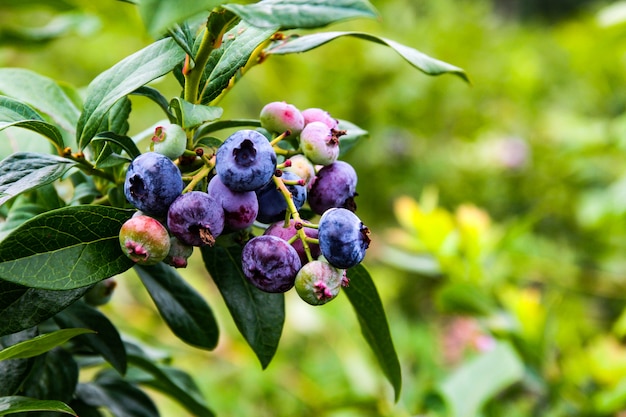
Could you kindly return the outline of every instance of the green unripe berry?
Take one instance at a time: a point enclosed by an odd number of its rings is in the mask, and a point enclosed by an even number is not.
[[[304,264],[296,276],[295,283],[295,287],[298,294],[306,303],[313,305],[322,305],[334,299],[339,293],[342,285],[344,274],[344,270],[339,269],[332,266],[322,259],[318,259]]]
[[[182,127],[176,124],[165,124],[156,127],[152,139],[154,151],[159,153],[173,160],[181,156],[185,151],[187,143],[187,137],[185,132]]]
[[[140,215],[133,217],[125,222],[120,229],[119,238],[120,246],[125,255],[138,264],[145,265],[153,265],[165,259],[169,252],[170,248],[170,238],[167,229],[160,222],[153,218],[145,215]]]

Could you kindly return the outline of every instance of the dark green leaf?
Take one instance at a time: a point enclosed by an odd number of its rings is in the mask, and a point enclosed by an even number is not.
[[[0,361],[0,372],[2,384],[0,384],[0,397],[4,396],[15,395],[20,389],[31,370],[34,360],[33,358],[26,358],[24,359],[16,359]],[[23,331],[0,337],[0,349],[4,349],[17,343],[31,339],[36,336],[38,332],[36,326]]]
[[[77,140],[81,149],[85,148],[97,132],[101,122],[111,107],[119,100],[149,82],[168,73],[179,63],[184,59],[185,53],[172,38],[167,38],[158,41],[129,56],[95,78],[89,86],[83,112],[78,120],[77,133]]]
[[[4,96],[0,96],[0,131],[12,127],[18,127],[30,130],[40,134],[51,141],[51,142],[60,152],[65,148],[64,141],[61,133],[56,126],[43,120],[39,114],[23,102]]]
[[[76,302],[68,308],[56,315],[54,320],[63,328],[85,328],[93,330],[95,334],[86,334],[78,336],[75,341],[87,346],[94,352],[101,355],[105,359],[121,374],[125,374],[127,365],[126,354],[125,348],[119,333],[114,325],[110,322],[106,316],[96,309],[82,302]]]
[[[167,116],[170,122],[174,123],[175,119],[174,116],[169,109],[169,103],[166,97],[161,94],[159,90],[148,86],[142,86],[137,89],[130,94],[134,95],[143,96],[148,98],[157,104],[164,112]]]
[[[204,299],[171,267],[163,263],[152,266],[137,266],[135,269],[162,316],[172,331],[182,340],[190,345],[205,349],[211,350],[215,348],[218,341],[219,331],[218,326],[212,311]]]
[[[216,131],[224,129],[243,127],[260,127],[260,121],[256,119],[232,119],[228,120],[219,120],[211,122],[204,124],[197,129],[194,136],[194,140],[198,140],[198,139],[209,135]]]
[[[40,356],[36,356],[32,371],[24,385],[24,395],[35,398],[50,400],[58,400],[68,404],[73,396],[78,380],[79,371],[78,366],[72,354],[61,348],[56,348]]]
[[[186,53],[193,61],[194,57],[194,48],[195,38],[188,23],[184,21],[183,23],[174,25],[174,26],[168,29],[168,33],[176,42]]]
[[[0,280],[0,335],[4,335],[14,333],[34,326],[48,319],[77,300],[87,291],[89,287],[85,287],[66,291],[53,291],[30,288]]]
[[[368,18],[378,18],[377,10],[368,1],[362,0],[265,0],[251,5],[227,4],[223,6],[240,16],[244,20],[250,24],[259,27],[278,27],[282,30],[300,28],[310,29],[323,27],[343,20],[363,17]]]
[[[126,96],[116,102],[107,112],[101,122],[96,132],[101,132],[110,131],[120,135],[124,135],[128,132],[129,128],[128,118],[132,109],[132,105],[130,99]]]
[[[88,383],[79,383],[76,390],[76,395],[80,400],[93,407],[104,407],[110,410],[114,416],[135,417],[159,417],[159,413],[151,399],[140,389],[115,375],[108,373],[106,375],[100,376],[94,382]]]
[[[101,132],[92,139],[92,142],[107,142],[112,143],[118,146],[126,152],[131,160],[140,155],[141,153],[135,143],[129,136],[119,135],[113,132]]]
[[[413,66],[428,75],[437,75],[449,73],[454,74],[468,82],[470,81],[466,74],[462,69],[431,57],[419,51],[391,40],[366,33],[356,32],[325,32],[302,36],[295,36],[275,41],[265,50],[265,54],[287,54],[304,52],[318,47],[326,43],[338,38],[347,36],[354,37],[389,46],[394,50]]]
[[[223,44],[211,54],[207,68],[211,68],[208,72],[207,81],[201,93],[201,104],[208,104],[220,95],[224,89],[228,87],[232,79],[248,61],[255,49],[260,45],[271,37],[279,27],[257,28],[246,24],[242,22],[225,34]]]
[[[221,5],[224,1],[216,0],[179,0],[175,1],[161,0],[142,0],[139,5],[139,9],[141,16],[148,31],[152,36],[157,37],[166,32],[166,30],[181,22],[202,12],[206,12],[207,16],[210,10]]]
[[[65,91],[56,82],[51,79],[26,69],[14,68],[0,68],[0,93],[11,97],[21,101],[31,106],[47,116],[62,129],[72,135],[74,134],[76,124],[80,114],[79,110]],[[73,146],[69,142],[67,146]]]
[[[524,365],[518,355],[508,342],[498,342],[493,348],[469,362],[465,363],[444,381],[439,389],[448,406],[449,416],[454,417],[473,417],[481,414],[481,409],[484,404],[510,385],[521,380],[524,374]]]
[[[193,104],[179,97],[176,97],[171,101],[170,106],[176,115],[179,122],[183,128],[187,129],[194,128],[206,122],[212,121],[221,117],[223,110],[221,107],[197,104]]]
[[[237,327],[259,359],[263,368],[267,367],[276,352],[281,335],[285,317],[284,304],[284,295],[279,293],[267,293],[260,290],[250,284],[244,275],[241,266],[241,247],[235,246],[223,247],[217,245],[213,247],[206,246],[201,249],[202,255],[206,268],[212,277],[224,299]]]
[[[93,333],[93,330],[82,328],[72,328],[70,329],[61,329],[53,332],[40,335],[28,340],[13,345],[0,351],[0,361],[10,359],[20,359],[33,357],[49,351],[58,346],[62,345],[72,338],[85,333]]]
[[[75,165],[74,161],[64,158],[52,155],[45,154],[25,153],[14,153],[0,162],[0,205],[17,195],[53,182],[62,177],[68,169]]]
[[[41,400],[22,396],[10,396],[6,397],[0,397],[0,416],[23,412],[50,411],[59,412],[76,416],[78,415],[66,404],[60,401]]]
[[[340,158],[342,157],[359,142],[359,141],[368,136],[368,132],[364,130],[352,123],[344,120],[339,120],[339,124],[338,128],[341,130],[345,130],[346,134],[340,137]]]
[[[399,398],[402,383],[400,363],[394,347],[384,309],[376,288],[367,269],[362,264],[348,270],[347,275],[350,280],[349,286],[343,289],[346,294],[356,313],[363,336],[372,349],[384,373],[394,389],[396,402]]]
[[[67,290],[90,285],[101,280],[123,272],[132,266],[133,262],[121,251],[118,234],[123,223],[133,215],[134,211],[104,206],[93,205],[68,207],[44,213],[26,222],[3,240],[0,244],[0,279],[35,288],[55,290]]]
[[[179,403],[194,415],[200,417],[211,417],[215,414],[208,408],[200,391],[188,374],[176,369],[158,364],[153,360],[140,352],[129,354],[129,361],[132,366],[139,368],[146,372],[150,376],[139,381],[142,385],[147,385],[160,391]]]

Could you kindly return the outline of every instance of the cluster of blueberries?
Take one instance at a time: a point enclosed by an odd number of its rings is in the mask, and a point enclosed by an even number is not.
[[[369,230],[354,213],[357,175],[351,164],[338,160],[340,137],[346,132],[339,129],[338,121],[322,109],[312,108],[301,111],[294,106],[284,102],[272,102],[263,107],[260,116],[261,130],[239,130],[226,139],[211,158],[205,158],[206,191],[198,191],[196,184],[184,185],[190,179],[182,175],[178,165],[186,146],[186,133],[177,125],[160,126],[155,132],[153,151],[143,153],[131,162],[126,173],[124,191],[127,201],[139,210],[120,230],[120,245],[125,254],[137,263],[151,265],[163,261],[175,267],[185,267],[194,247],[214,244],[216,238],[222,234],[247,229],[254,225],[264,227],[264,233],[249,239],[243,248],[241,261],[243,273],[254,286],[266,292],[284,292],[294,287],[305,302],[315,305],[323,304],[336,297],[342,287],[348,283],[345,271],[361,262],[370,243]],[[302,218],[299,212],[306,202],[313,215],[320,215],[318,224]]]

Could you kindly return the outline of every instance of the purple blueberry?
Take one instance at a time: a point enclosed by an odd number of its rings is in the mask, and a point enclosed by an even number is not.
[[[357,178],[357,174],[353,167],[346,162],[338,160],[331,164],[321,168],[312,182],[308,195],[308,202],[311,209],[317,214],[322,214],[330,208],[339,207],[348,209],[352,211],[356,211],[356,205],[354,199],[356,195]]]
[[[203,192],[199,191],[192,191],[178,197],[170,206],[167,217],[167,224],[171,233],[183,243],[192,246],[203,246],[207,245],[212,246],[216,238],[222,233],[224,225],[224,213],[221,205],[214,198]]]
[[[136,157],[130,164],[127,171],[124,186],[124,192],[127,199],[133,206],[147,214],[158,217],[164,216],[167,212],[169,205],[181,194],[184,185],[181,174],[177,166],[167,157],[156,152],[147,152]]]
[[[304,265],[300,270],[296,276],[295,283],[295,287],[298,294],[306,303],[313,305],[322,305],[334,299],[339,293],[341,289],[345,271],[334,267],[321,258],[320,260],[315,260]]]
[[[283,101],[281,102],[277,101],[266,104],[262,109],[260,113],[260,122],[262,127],[270,132],[280,134],[290,130],[291,134],[287,137],[295,137],[299,135],[304,126],[304,118],[301,112],[294,106]]]
[[[207,193],[222,205],[225,217],[225,228],[233,230],[242,230],[252,225],[257,217],[259,207],[257,197],[254,191],[239,192],[233,191],[224,185],[218,176],[214,176],[208,183]]]
[[[170,239],[167,229],[157,220],[151,217],[144,215],[138,215],[131,218],[124,223],[121,228],[119,234],[119,238],[120,246],[125,255],[138,264],[145,265],[153,265],[163,260],[167,255],[170,249]]]
[[[217,151],[215,169],[222,182],[230,189],[237,192],[252,191],[260,188],[269,182],[276,169],[276,154],[267,138],[257,131],[251,130],[240,130],[227,138]]]
[[[284,219],[287,211],[287,203],[284,196],[273,181],[256,191],[259,207],[257,217],[258,222],[269,224]],[[287,187],[290,193],[296,209],[300,209],[306,201],[307,193],[305,185],[301,184],[288,184]],[[303,180],[294,173],[284,171],[281,176],[280,180],[292,182],[298,182]]]
[[[347,269],[357,265],[362,261],[368,248],[370,243],[369,230],[352,211],[342,208],[331,208],[324,213],[320,219],[318,235],[320,247],[322,254],[331,265],[337,268],[343,269]]]
[[[335,133],[336,131],[330,128],[324,122],[311,122],[305,126],[300,135],[300,144],[303,154],[314,164],[323,165],[327,165],[337,160],[339,153],[339,141],[338,137]]]
[[[338,129],[339,124],[338,120],[332,117],[329,112],[319,108],[309,108],[302,111],[303,116],[305,125],[315,121],[322,122],[332,129]]]
[[[295,221],[291,219],[288,227],[285,227],[285,221],[279,221],[274,223],[267,228],[263,234],[275,236],[287,241],[296,235],[297,231],[295,227]],[[296,239],[292,244],[292,245],[298,254],[303,265],[308,262],[308,258],[304,249],[303,243],[300,239]],[[319,245],[315,243],[307,243],[313,259],[317,259],[321,253]],[[318,229],[304,227],[304,230],[307,237],[317,239],[318,235]]]
[[[297,274],[301,267],[301,262],[295,249],[288,243],[279,237],[267,235],[262,235],[253,238],[247,242],[243,249],[242,256],[242,268],[245,276],[253,285],[263,291],[273,293],[280,293],[285,292],[292,288]]]

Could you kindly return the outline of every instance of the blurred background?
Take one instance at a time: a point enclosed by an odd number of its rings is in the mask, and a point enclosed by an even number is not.
[[[212,408],[221,416],[313,416],[336,417],[377,416],[626,416],[626,2],[567,0],[391,0],[372,2],[382,14],[379,21],[356,20],[333,26],[330,30],[358,30],[392,39],[467,70],[471,86],[452,76],[428,77],[418,72],[387,47],[344,37],[303,55],[274,56],[251,70],[221,102],[225,118],[255,118],[266,102],[284,100],[301,108],[320,107],[369,131],[370,135],[344,157],[359,172],[358,214],[372,231],[373,243],[365,261],[381,295],[403,371],[403,391],[398,403],[361,335],[356,319],[345,295],[320,308],[303,304],[295,293],[287,293],[287,321],[276,357],[265,372],[238,332],[198,255],[182,273],[204,295],[215,310],[222,332],[217,350],[204,352],[184,345],[166,328],[135,275],[118,276],[118,291],[104,311],[125,334],[153,346],[194,377]],[[101,71],[151,42],[133,5],[115,1],[59,0],[1,0],[0,5],[0,65],[26,68],[82,89]],[[162,112],[144,98],[132,97],[131,134],[138,134],[162,118]],[[163,415],[187,415],[178,405],[155,393]],[[153,84],[169,98],[179,94],[176,82],[168,77]]]

